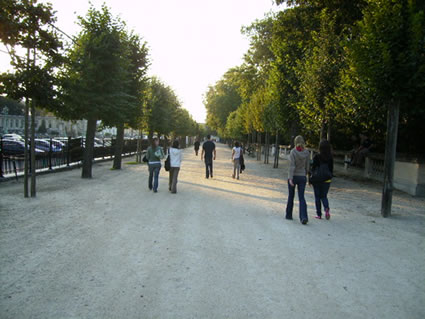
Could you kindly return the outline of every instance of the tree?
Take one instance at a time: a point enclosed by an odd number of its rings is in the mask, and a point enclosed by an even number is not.
[[[38,129],[38,133],[43,134],[47,133],[47,129],[45,120],[43,119]]]
[[[148,52],[146,43],[142,43],[140,37],[133,33],[123,31],[121,40],[123,65],[125,77],[123,80],[123,90],[128,97],[121,99],[120,111],[106,122],[117,126],[117,134],[115,148],[115,154],[113,164],[113,169],[121,169],[122,150],[124,143],[124,131],[126,124],[131,127],[135,128],[139,128],[140,120],[142,116],[143,96],[143,91],[146,85],[146,81],[145,76],[148,65],[148,61],[147,56]]]
[[[58,105],[55,98],[57,94],[56,89],[57,85],[55,71],[63,62],[60,52],[62,44],[53,24],[56,20],[51,4],[45,4],[37,3],[37,0],[14,0],[10,1],[1,1],[2,14],[0,20],[0,37],[9,52],[14,72],[9,74],[4,73],[0,75],[0,93],[5,93],[10,97],[16,100],[25,99],[25,139],[24,160],[25,164],[24,173],[24,196],[28,198],[28,159],[29,123],[29,102],[31,105],[31,198],[36,196],[35,138],[35,125],[36,107],[46,108],[52,111],[58,111]],[[26,58],[21,57],[17,52],[18,48],[26,49]]]
[[[24,115],[24,111],[25,105],[17,101],[7,98],[0,96],[0,112],[2,111],[4,107],[7,107],[8,111],[8,114],[15,115]]]
[[[298,61],[298,69],[300,81],[300,85],[299,90],[302,98],[298,106],[301,122],[304,128],[311,132],[316,132],[320,131],[320,139],[326,139],[330,140],[331,130],[331,123],[333,116],[332,108],[335,102],[335,92],[340,82],[340,73],[343,66],[343,58],[341,42],[339,36],[336,32],[336,16],[324,8],[320,14],[320,27],[319,31],[312,31],[312,46],[309,53],[307,52],[305,59]],[[318,135],[313,133],[313,138]]]
[[[236,110],[241,103],[242,102],[241,97],[238,91],[239,87],[238,81],[239,81],[240,70],[237,68],[233,68],[226,72],[221,80],[218,81],[214,86],[210,86],[206,94],[204,103],[207,110],[207,125],[212,129],[217,131],[220,135],[224,135],[227,119],[230,113]]]
[[[92,6],[85,17],[79,17],[79,23],[82,29],[69,52],[66,66],[62,78],[62,83],[64,108],[60,115],[66,118],[74,120],[87,119],[87,127],[83,159],[82,178],[92,178],[92,163],[94,151],[94,140],[97,121],[103,119],[107,122],[115,117],[119,117],[123,109],[123,105],[126,105],[131,98],[125,89],[130,79],[125,59],[121,56],[123,52],[122,37],[124,26],[123,22],[113,17],[107,7],[103,5],[99,11]]]
[[[156,132],[158,136],[164,135],[167,136],[173,131],[173,125],[176,110],[180,107],[180,103],[177,97],[171,88],[167,86],[156,77],[152,77],[148,82],[148,84],[144,93],[145,99],[143,110],[142,128],[148,132],[149,139],[153,139],[152,138]]]
[[[391,212],[393,185],[393,176],[397,142],[399,111],[410,108],[423,109],[425,105],[424,93],[425,81],[425,26],[424,5],[419,6],[414,0],[368,0],[368,6],[364,12],[364,17],[358,24],[359,35],[352,44],[350,48],[350,67],[358,76],[363,86],[368,86],[376,99],[382,106],[382,112],[387,111],[387,130],[385,154],[384,181],[381,212],[384,217],[390,216]],[[417,103],[411,106],[412,102]]]

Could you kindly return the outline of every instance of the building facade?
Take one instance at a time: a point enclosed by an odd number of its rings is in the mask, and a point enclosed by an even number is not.
[[[67,121],[51,116],[37,116],[35,121],[36,127],[36,133],[41,136],[45,135],[54,136],[82,136],[86,134],[87,120],[71,121]],[[22,135],[24,134],[25,120],[23,115],[10,115],[3,111],[0,115],[0,134],[14,133]]]

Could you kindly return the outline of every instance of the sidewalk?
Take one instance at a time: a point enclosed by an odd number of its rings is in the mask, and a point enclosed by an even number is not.
[[[92,180],[81,179],[79,169],[39,176],[37,199],[23,199],[21,182],[10,181],[0,184],[0,318],[233,318],[314,318],[335,319],[368,318],[421,319],[425,317],[425,200],[411,197],[401,192],[395,192],[393,217],[386,219],[380,218],[380,188],[377,184],[362,183],[338,178],[333,182],[330,194],[332,217],[330,221],[314,219],[312,188],[306,189],[310,221],[306,227],[296,221],[286,221],[283,216],[287,193],[285,161],[281,161],[279,170],[247,158],[246,169],[239,181],[231,179],[232,167],[229,148],[219,145],[213,180],[206,180],[204,165],[191,149],[185,149],[177,195],[169,194],[166,183],[169,176],[161,169],[159,193],[154,195],[147,188],[147,169],[145,165],[123,165],[123,171],[110,170],[110,163],[98,163],[94,167]]]

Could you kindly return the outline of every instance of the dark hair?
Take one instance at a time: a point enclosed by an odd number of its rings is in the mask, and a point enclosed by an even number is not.
[[[172,147],[178,149],[179,147],[179,141],[178,140],[174,140],[172,144]]]
[[[240,146],[239,142],[235,142],[235,147],[240,147]]]
[[[157,137],[153,137],[155,138],[152,138],[151,142],[151,146],[152,148],[156,148],[155,142],[159,140]]]
[[[324,139],[320,142],[319,147],[319,155],[321,160],[325,161],[325,162],[330,160],[333,156],[332,155],[331,145],[328,140]]]
[[[211,135],[208,134],[207,137],[208,140],[211,139]]]

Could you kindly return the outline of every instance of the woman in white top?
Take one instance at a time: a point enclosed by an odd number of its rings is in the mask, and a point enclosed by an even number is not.
[[[182,150],[179,149],[179,143],[176,139],[172,145],[172,146],[169,151],[170,161],[169,182],[169,191],[174,194],[178,193],[177,192],[177,181],[180,168],[182,159]]]
[[[239,181],[240,167],[240,158],[242,150],[240,146],[239,142],[235,142],[235,147],[233,147],[232,152],[232,158],[234,166],[233,171],[233,176],[232,174],[233,179],[237,178]]]

